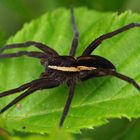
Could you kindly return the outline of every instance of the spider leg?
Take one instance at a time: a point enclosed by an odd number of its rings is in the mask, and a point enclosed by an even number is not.
[[[139,91],[140,91],[140,85],[133,79],[129,77],[119,73],[115,71],[113,71],[109,69],[102,69],[100,70],[99,68],[99,74],[101,72],[102,74],[102,72],[106,74],[104,75],[111,75],[118,78],[131,84]]]
[[[34,46],[39,49],[45,53],[49,56],[58,56],[58,53],[54,50],[46,45],[38,42],[30,41],[26,41],[28,42],[14,44],[10,44],[5,46],[1,48],[0,47],[0,52],[2,52],[8,49],[20,48]]]
[[[23,93],[17,97],[7,105],[3,108],[0,110],[0,114],[1,114],[10,108],[24,98],[29,95],[38,90],[49,88],[52,88],[60,85],[60,81],[49,78],[47,79],[48,78],[44,79],[41,80],[44,80],[37,83],[34,83],[30,88]]]
[[[4,112],[17,103],[21,100],[35,91],[39,89],[39,87],[35,87],[37,88],[33,88],[29,89],[22,94],[16,98],[3,108],[0,110],[0,114],[2,114]]]
[[[103,41],[112,37],[120,33],[128,30],[135,27],[140,27],[140,24],[138,23],[131,23],[118,29],[103,35],[99,37],[92,42],[91,41],[91,45],[90,43],[89,45],[84,51],[82,55],[82,56],[86,56],[91,54],[92,52],[92,50],[93,52],[95,48],[96,50],[97,46],[99,46],[102,42]]]
[[[47,55],[45,53],[41,52],[29,51],[31,52],[25,51],[18,51],[20,52],[12,53],[4,54],[0,54],[0,58],[11,58],[23,56],[25,55],[26,56],[37,58],[47,58]]]
[[[73,32],[74,34],[71,46],[71,49],[69,53],[70,56],[75,56],[76,51],[78,44],[79,34],[77,29],[75,20],[74,15],[74,10],[75,9],[71,8],[71,20]]]
[[[10,95],[14,94],[18,92],[25,91],[23,90],[27,89],[33,85],[38,83],[44,80],[42,79],[44,78],[39,78],[41,79],[34,80],[25,84],[21,85],[20,87],[16,88],[6,91],[5,91],[1,93],[0,94],[0,98]]]
[[[116,77],[127,82],[131,84],[139,91],[140,91],[140,85],[138,85],[138,83],[133,79],[129,77],[119,73],[115,71],[113,71],[109,74]]]
[[[69,89],[69,93],[64,109],[59,123],[59,127],[63,127],[62,126],[67,115],[72,101],[74,95],[75,83],[74,81],[69,81],[68,83]]]

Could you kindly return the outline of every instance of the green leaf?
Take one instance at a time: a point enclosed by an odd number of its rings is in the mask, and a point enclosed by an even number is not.
[[[6,132],[4,130],[0,130],[0,140],[24,140],[22,139],[27,140],[57,140],[55,139],[60,140],[74,140],[74,138],[70,134],[66,132],[61,129],[56,128],[58,129],[54,130],[52,134],[50,135],[39,135],[35,134],[31,135],[27,134],[25,136],[22,132],[22,134],[18,136],[17,135],[15,136],[11,136]]]
[[[136,118],[140,116],[140,96],[138,91],[131,85],[113,77],[106,77],[102,78],[96,78],[77,84],[74,98],[68,115],[63,127],[67,131],[78,132],[83,128],[90,128],[107,123],[109,118],[119,118],[124,117],[129,118]],[[14,107],[3,114],[0,118],[0,126],[9,131],[17,130],[18,131],[42,133],[49,133],[57,127],[65,104],[68,93],[68,89],[65,84],[61,86],[53,89],[48,89],[37,92],[24,99]],[[60,9],[50,13],[48,13],[24,26],[22,30],[18,32],[15,36],[9,39],[7,43],[16,43],[31,40],[42,42],[50,46],[62,55],[67,55],[70,49],[72,37],[73,35],[70,22],[70,11],[65,9]],[[121,34],[105,41],[100,46],[94,53],[94,54],[102,56],[110,60],[116,67],[118,71],[133,78],[140,83],[140,68],[139,64],[140,60],[140,28],[135,28]],[[91,41],[103,34],[111,31],[132,22],[140,22],[140,15],[136,14],[133,14],[129,11],[119,15],[116,13],[104,13],[98,12],[84,8],[77,8],[75,11],[75,15],[78,28],[80,35],[79,44],[77,52],[77,56],[79,56]],[[40,73],[44,71],[44,68],[40,65],[40,61],[32,58],[22,57],[21,58],[11,59],[0,59],[0,90],[3,91],[17,87],[22,84],[30,81],[39,77]],[[0,99],[0,108],[3,107],[19,94]],[[27,50],[37,50],[32,47]]]

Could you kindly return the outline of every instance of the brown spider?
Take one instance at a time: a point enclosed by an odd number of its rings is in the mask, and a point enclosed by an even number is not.
[[[17,57],[25,55],[26,56],[37,58],[41,60],[41,64],[44,66],[45,70],[38,79],[32,81],[28,83],[24,84],[17,88],[13,89],[0,93],[0,98],[26,90],[26,91],[17,97],[6,106],[0,110],[0,113],[3,113],[15,104],[27,96],[38,90],[46,89],[56,87],[62,84],[66,83],[69,88],[69,94],[63,111],[59,124],[60,128],[63,124],[65,119],[68,113],[69,109],[74,93],[75,86],[76,82],[81,81],[83,81],[91,78],[104,76],[108,76],[108,75],[116,77],[127,82],[131,84],[139,91],[140,91],[140,86],[132,79],[131,78],[121,74],[117,72],[115,66],[108,60],[102,57],[95,55],[91,55],[91,54],[102,42],[103,41],[116,35],[120,33],[130,29],[134,27],[140,27],[140,23],[132,23],[118,29],[112,32],[110,32],[99,37],[93,41],[89,45],[83,52],[82,55],[77,58],[74,57],[75,55],[78,44],[79,33],[78,33],[75,22],[73,9],[71,9],[71,14],[72,26],[74,34],[74,36],[72,42],[71,49],[68,56],[63,56],[59,55],[56,51],[49,47],[41,43],[32,41],[25,42],[23,43],[6,45],[5,47],[1,48],[0,49],[0,58],[10,58]],[[3,52],[8,49],[27,47],[29,47],[30,46],[34,46],[39,49],[41,50],[41,52],[33,51],[27,52],[29,51],[20,51],[15,53],[11,53],[5,54]]]

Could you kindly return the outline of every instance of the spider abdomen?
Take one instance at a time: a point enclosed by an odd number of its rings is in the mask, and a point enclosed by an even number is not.
[[[88,56],[81,56],[77,58],[76,66],[84,66],[91,67],[100,68],[107,69],[111,69],[115,70],[115,66],[108,60],[102,57],[95,55],[92,55]]]

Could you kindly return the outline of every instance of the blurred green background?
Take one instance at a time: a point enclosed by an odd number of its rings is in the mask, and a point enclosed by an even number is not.
[[[1,39],[0,45],[1,45],[7,40],[9,36],[13,35],[22,27],[25,22],[28,22],[35,18],[36,18],[46,12],[49,11],[55,10],[56,8],[63,7],[69,8],[71,5],[75,7],[83,6],[86,7],[100,11],[111,11],[120,13],[126,10],[131,10],[134,12],[140,12],[140,0],[69,0],[71,1],[65,0],[14,0],[0,0],[0,41]],[[99,140],[132,140],[136,140],[140,138],[139,128],[140,124],[140,120],[139,119],[131,121],[131,122],[126,119],[117,119],[115,120],[111,120],[109,124],[99,127],[94,130],[83,130],[81,136],[80,134],[76,134],[73,136],[77,139],[83,140],[94,139],[92,138]],[[20,135],[22,134],[17,134]]]

